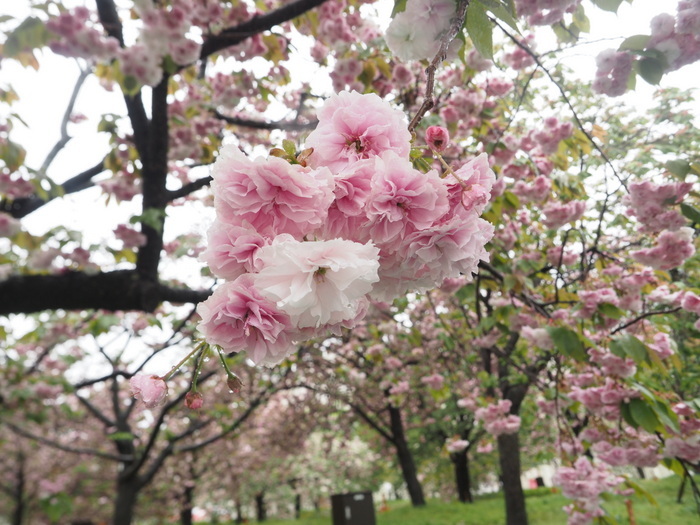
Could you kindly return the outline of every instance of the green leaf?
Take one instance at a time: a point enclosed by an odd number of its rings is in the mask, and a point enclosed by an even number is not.
[[[284,139],[282,145],[283,143],[283,148],[284,150],[289,156],[294,157],[296,156],[296,146],[294,142],[290,140],[286,139]]]
[[[626,335],[624,336],[612,341],[610,345],[610,351],[614,354],[620,357],[628,356],[633,359],[635,363],[640,364],[643,362],[649,363],[649,359],[648,355],[649,351],[647,347],[633,335]]]
[[[485,58],[493,59],[493,38],[492,36],[493,26],[487,15],[485,10],[482,4],[473,0],[469,5],[466,15],[466,28],[469,36],[480,55]]]
[[[10,58],[14,58],[19,57],[20,53],[30,51],[36,48],[42,47],[48,43],[50,35],[43,22],[38,17],[28,17],[16,28],[8,35],[3,47],[3,55]]]
[[[565,327],[548,327],[547,330],[555,345],[560,352],[577,360],[583,362],[588,360],[588,356],[582,343],[577,333]]]
[[[643,57],[638,63],[638,68],[640,76],[647,82],[653,85],[658,85],[665,71],[665,64],[659,59],[652,57]]]
[[[394,17],[397,13],[405,11],[407,0],[395,0],[394,7],[392,11],[391,16]]]
[[[615,13],[616,13],[623,0],[592,0],[593,3],[601,9]]]
[[[641,399],[632,399],[629,404],[630,413],[634,421],[648,432],[653,433],[657,430],[660,425],[659,420],[651,407]]]
[[[620,410],[622,418],[632,427],[636,429],[639,426],[633,418],[631,412],[629,404],[623,402],[620,406]]]
[[[640,51],[645,49],[651,37],[648,35],[634,35],[625,39],[620,45],[618,50],[622,51],[625,50],[636,51]]]
[[[700,210],[699,210],[693,206],[683,203],[679,206],[681,207],[681,213],[687,218],[696,224],[700,224]]]
[[[515,17],[515,11],[513,6],[508,7],[497,0],[475,0],[480,3],[497,18],[508,25],[517,32],[520,33]]]
[[[672,160],[665,163],[665,168],[670,172],[683,180],[690,172],[692,168],[690,163],[684,160],[677,159],[679,160]]]
[[[600,313],[606,317],[617,320],[623,317],[624,311],[618,307],[610,303],[600,303],[597,308]]]

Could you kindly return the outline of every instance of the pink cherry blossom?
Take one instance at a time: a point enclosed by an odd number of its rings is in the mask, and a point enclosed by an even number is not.
[[[367,203],[366,211],[372,239],[380,246],[400,239],[410,232],[430,227],[448,211],[447,189],[443,181],[434,170],[424,174],[413,168],[410,162],[391,152],[387,152],[375,159],[375,176],[372,180],[372,192]]]
[[[410,149],[410,136],[405,115],[400,111],[394,108],[374,94],[362,95],[356,92],[342,92],[329,98],[318,113],[319,125],[309,134],[305,145],[315,150],[308,160],[312,167],[324,166],[335,172],[339,172],[349,165],[359,160],[377,156],[386,151],[391,151],[407,160]]]
[[[252,274],[245,274],[232,281],[227,282],[218,287],[208,299],[198,305],[197,310],[201,318],[198,328],[210,344],[217,345],[227,352],[237,352],[246,351],[253,362],[270,366],[279,363],[292,351],[291,336],[294,331],[289,316],[278,308],[274,303],[262,295],[255,285]]]
[[[136,374],[130,380],[130,384],[132,395],[137,399],[141,399],[147,408],[154,408],[165,403],[166,398],[168,394],[168,387],[164,380],[158,376],[154,375],[149,376],[141,374]]]
[[[549,202],[544,206],[543,211],[546,216],[541,222],[550,229],[557,229],[568,223],[579,220],[584,214],[587,204],[583,201],[571,201],[567,203]]]
[[[208,231],[208,238],[207,247],[200,257],[209,267],[214,275],[229,280],[233,280],[244,273],[253,271],[255,255],[258,249],[270,242],[255,230],[239,226],[232,226],[216,220]]]
[[[215,195],[215,205],[220,219],[227,224],[242,226],[248,225],[262,234],[274,236],[285,232],[300,238],[318,229],[326,218],[328,209],[333,199],[333,177],[326,168],[315,170],[291,164],[280,158],[274,157],[252,160],[247,157],[235,146],[229,145],[223,147],[212,169],[212,190]]]
[[[683,264],[683,262],[695,253],[695,249],[693,241],[694,237],[694,230],[688,227],[684,227],[674,231],[666,230],[661,233],[657,239],[655,247],[647,248],[631,252],[630,255],[637,261],[658,270],[669,270],[677,267]]]
[[[447,442],[445,446],[448,452],[453,453],[458,453],[462,452],[467,449],[470,443],[469,441],[460,439],[456,439]]]
[[[254,277],[257,288],[269,299],[290,316],[294,325],[300,328],[317,328],[325,324],[333,324],[354,319],[362,305],[361,301],[378,279],[379,251],[372,243],[362,244],[342,239],[324,241],[300,242],[280,236],[270,245],[259,249],[257,257],[259,272]]]

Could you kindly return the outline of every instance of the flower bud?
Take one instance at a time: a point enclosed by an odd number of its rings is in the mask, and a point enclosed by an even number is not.
[[[227,380],[227,384],[230,390],[236,394],[240,392],[243,386],[243,384],[240,378],[234,374],[231,374]]]
[[[196,410],[200,409],[203,405],[203,397],[201,393],[196,391],[191,391],[186,394],[185,399],[185,404],[189,409]]]
[[[426,142],[432,150],[439,153],[445,150],[449,144],[449,134],[446,128],[439,126],[430,126],[426,131]]]

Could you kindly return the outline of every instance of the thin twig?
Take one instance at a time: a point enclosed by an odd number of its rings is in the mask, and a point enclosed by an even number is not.
[[[571,111],[577,126],[611,169],[616,178],[628,192],[625,181],[621,177],[607,155],[597,143],[589,132],[584,127],[582,122],[579,117],[577,112],[562,85],[557,81],[549,70],[543,64],[539,56],[535,53],[525,44],[519,40],[502,26],[497,20],[491,19],[510,40],[532,57],[536,64],[544,71],[547,76],[557,88],[565,102]]]
[[[408,127],[409,132],[413,132],[427,112],[434,107],[435,102],[433,97],[435,73],[440,63],[445,60],[449,46],[461,29],[465,19],[467,9],[469,4],[469,0],[459,0],[455,13],[450,20],[450,25],[440,40],[440,46],[437,53],[425,71],[427,76],[426,85],[425,98],[416,114],[411,121]]]

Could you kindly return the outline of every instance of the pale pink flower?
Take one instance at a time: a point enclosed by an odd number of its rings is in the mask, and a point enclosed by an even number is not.
[[[434,390],[440,390],[444,384],[444,377],[437,373],[432,374],[432,375],[421,378],[421,382],[429,387]]]
[[[450,180],[449,189],[451,208],[455,211],[456,195],[459,195],[459,201],[462,207],[467,211],[480,215],[488,204],[491,198],[491,191],[496,179],[494,173],[489,164],[488,156],[483,153],[463,164],[454,174],[459,178],[456,180]]]
[[[262,295],[255,285],[252,274],[243,274],[234,281],[224,283],[206,300],[198,305],[197,311],[202,319],[198,326],[207,341],[211,344],[220,346],[225,352],[237,352],[246,351],[250,359],[257,364],[274,365],[283,360],[292,349],[291,338],[293,331],[289,316],[278,308],[274,303]]]
[[[311,132],[306,141],[306,146],[315,150],[308,160],[311,166],[326,166],[336,173],[359,160],[373,157],[387,151],[391,151],[407,160],[410,149],[410,135],[405,115],[374,94],[362,94],[344,91],[329,98],[318,113],[319,125]]]
[[[253,271],[255,255],[258,249],[269,243],[267,239],[251,228],[229,225],[217,220],[213,223],[208,232],[208,240],[206,249],[199,258],[208,265],[214,275],[229,280],[233,280],[244,273]]]
[[[539,348],[547,350],[554,348],[554,344],[548,331],[544,328],[532,328],[528,326],[524,326],[520,329],[520,333],[523,338],[531,344]]]
[[[261,248],[257,255],[259,273],[254,275],[257,288],[269,299],[277,303],[277,307],[289,315],[294,325],[300,328],[317,328],[325,324],[335,324],[354,319],[360,308],[364,307],[363,299],[378,279],[379,251],[372,243],[362,244],[342,239],[336,239],[325,241],[299,242],[289,238],[278,237],[271,245]]]
[[[389,388],[389,395],[398,395],[410,392],[410,386],[408,381],[401,381]]]
[[[683,264],[683,262],[695,253],[694,240],[694,230],[688,227],[684,227],[675,231],[665,230],[660,234],[654,247],[631,252],[631,257],[637,261],[658,270],[669,270],[677,267]]]
[[[123,242],[124,248],[135,248],[143,246],[147,243],[147,239],[145,235],[132,227],[120,223],[114,231],[115,237]]]
[[[142,400],[147,408],[154,408],[165,403],[166,398],[168,394],[168,387],[164,380],[158,376],[154,375],[149,376],[140,374],[133,376],[130,380],[130,384],[132,395],[137,399]]]
[[[263,235],[272,236],[285,233],[301,238],[322,226],[333,198],[333,176],[326,168],[315,170],[291,164],[278,157],[250,160],[236,146],[228,145],[223,147],[212,169],[212,190],[215,196],[215,204],[220,220],[229,224],[243,226],[249,225]]]
[[[584,214],[587,204],[583,201],[571,201],[567,203],[551,202],[546,204],[543,209],[546,218],[542,220],[543,224],[550,229],[557,229],[568,223],[579,220]]]
[[[20,221],[19,221],[8,214],[0,211],[0,237],[12,237],[18,233],[21,228]]]
[[[448,452],[453,453],[458,453],[462,452],[466,450],[470,443],[469,441],[460,439],[452,440],[446,443],[446,448]]]
[[[380,245],[394,241],[412,231],[425,229],[431,226],[448,211],[447,187],[434,169],[425,174],[413,168],[410,162],[392,152],[387,152],[375,159],[375,176],[372,180],[372,193],[367,203],[366,210],[372,239]]]

